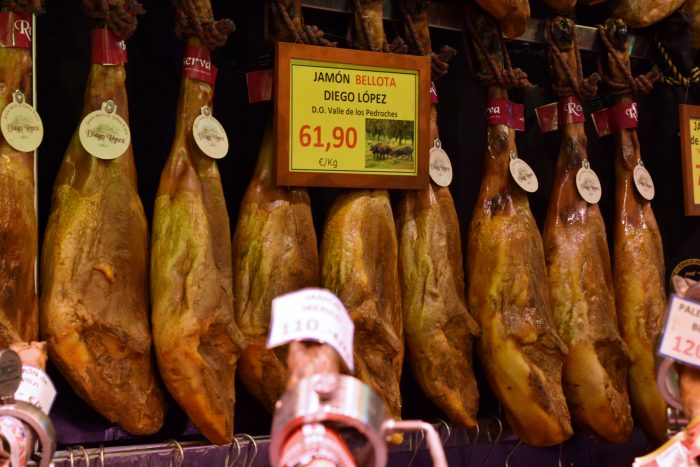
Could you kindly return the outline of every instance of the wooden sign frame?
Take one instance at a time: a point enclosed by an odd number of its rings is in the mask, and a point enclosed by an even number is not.
[[[428,57],[342,49],[277,42],[276,47],[276,57],[274,93],[275,107],[275,128],[277,163],[277,184],[285,186],[304,186],[391,189],[424,189],[428,187],[429,175],[428,171],[430,142],[429,129],[430,97],[430,61]],[[397,77],[402,73],[417,75],[415,90],[415,113],[412,156],[414,163],[411,173],[383,173],[381,169],[367,169],[370,148],[365,140],[366,128],[361,128],[365,133],[358,140],[366,143],[364,148],[365,170],[342,171],[338,168],[290,169],[292,161],[292,138],[298,135],[292,133],[293,108],[292,89],[292,64],[298,65],[300,60],[312,67],[325,65],[341,71],[357,74],[365,70],[369,74],[380,72],[388,76],[395,72]],[[390,155],[381,157],[400,159],[400,154],[394,146]],[[361,88],[372,92],[381,91],[380,87]],[[321,140],[319,128],[318,142],[323,144],[328,152],[327,142]],[[325,114],[328,122],[332,122],[333,116]],[[353,83],[348,83],[348,89],[352,89]],[[321,155],[324,147],[318,150]],[[354,156],[357,162],[357,149]],[[337,151],[342,154],[343,147]],[[345,108],[350,104],[344,103]]]
[[[686,216],[700,216],[700,196],[696,203],[695,196],[695,189],[697,181],[693,176],[693,160],[691,139],[693,136],[691,132],[691,124],[696,120],[700,131],[700,106],[696,106],[681,104],[679,107],[679,123],[681,143],[683,177],[684,197],[684,212]],[[700,162],[700,139],[697,145],[698,156],[697,158]],[[695,168],[700,169],[700,164]]]

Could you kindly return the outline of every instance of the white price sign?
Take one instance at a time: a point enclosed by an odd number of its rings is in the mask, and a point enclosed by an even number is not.
[[[662,337],[659,349],[659,354],[689,365],[700,367],[700,303],[672,294],[665,328]]]
[[[354,372],[353,353],[354,324],[342,303],[334,294],[324,289],[309,288],[276,297],[272,302],[270,333],[267,344],[268,349],[294,341],[309,340],[325,343],[333,347],[339,354],[351,372]]]
[[[679,432],[660,447],[651,453],[641,457],[636,458],[632,467],[697,467],[697,464],[689,457],[689,453],[684,444],[686,437],[685,432]]]
[[[45,372],[39,368],[27,365],[22,365],[22,377],[20,385],[14,395],[15,399],[24,401],[35,405],[45,413],[48,414],[50,410],[57,393],[53,383]]]

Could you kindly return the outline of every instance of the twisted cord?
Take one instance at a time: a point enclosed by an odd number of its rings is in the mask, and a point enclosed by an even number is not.
[[[498,29],[496,34],[503,57],[502,64],[497,55],[487,53],[487,48],[482,39],[475,31],[471,22],[467,19],[466,24],[466,30],[470,35],[477,55],[488,69],[483,72],[477,70],[470,53],[466,54],[469,67],[476,80],[487,86],[498,84],[498,85],[507,89],[519,88],[522,89],[528,89],[535,86],[527,80],[527,74],[519,68],[513,69],[511,63],[504,41]],[[469,50],[467,45],[465,40],[465,50]]]
[[[360,28],[364,37],[367,49],[371,51],[380,51],[389,52],[390,47],[385,40],[382,46],[375,45],[372,39],[372,35],[370,29],[369,18],[364,11],[364,4],[373,0],[354,0],[356,15],[360,20]],[[358,48],[365,48],[360,46],[354,41],[351,39],[349,43]]]
[[[449,67],[449,62],[456,54],[456,50],[446,45],[442,47],[440,52],[436,54],[432,51],[426,51],[421,41],[417,30],[416,29],[411,16],[405,7],[403,0],[399,4],[400,10],[406,24],[412,45],[415,49],[418,55],[429,55],[431,60],[431,75],[433,82],[446,75]]]
[[[225,44],[229,34],[235,30],[235,25],[231,19],[224,19],[215,22],[211,13],[211,7],[208,0],[171,0],[176,12],[175,25],[175,31],[177,36],[181,38],[190,37],[198,37],[206,47],[213,50]],[[204,15],[200,15],[199,11],[208,12]]]
[[[457,51],[453,48],[445,44],[441,49],[439,53],[430,52],[431,64],[431,74],[434,81],[446,75],[449,67],[449,61],[456,55]]]
[[[648,73],[633,77],[630,68],[629,61],[625,61],[621,58],[620,53],[611,43],[608,38],[603,25],[598,25],[599,36],[608,51],[608,55],[613,57],[613,59],[623,74],[624,82],[617,81],[606,75],[602,70],[602,66],[599,61],[599,72],[604,78],[604,80],[609,89],[610,94],[614,95],[631,94],[635,95],[642,94],[647,94],[653,89],[653,83],[659,79],[660,75],[658,69],[654,68]]]
[[[601,80],[599,73],[594,73],[587,78],[583,77],[582,65],[576,35],[574,33],[572,46],[574,50],[576,61],[576,70],[572,70],[564,56],[554,41],[551,36],[551,21],[547,20],[545,31],[545,42],[547,43],[550,57],[550,61],[558,63],[560,67],[564,70],[568,84],[563,86],[553,81],[552,86],[555,92],[561,97],[569,96],[573,94],[582,99],[589,99],[595,96],[597,92],[597,83]]]
[[[670,75],[660,72],[660,81],[665,84],[673,86],[679,86],[688,87],[691,85],[696,85],[700,83],[700,68],[696,67],[692,68],[689,76],[685,76],[681,73],[673,62],[662,43],[658,39],[655,40],[655,44],[663,59],[665,64],[670,71]]]
[[[278,25],[282,25],[293,39],[293,43],[335,47],[337,43],[324,38],[324,32],[316,26],[308,25],[304,24],[300,30],[295,25],[285,5],[282,0],[273,0],[267,4],[272,14],[273,18]]]
[[[0,8],[19,13],[26,14],[40,14],[44,12],[42,2],[43,4],[43,0],[2,0],[0,3]]]
[[[111,30],[119,40],[127,40],[134,32],[138,23],[137,16],[144,13],[142,6],[135,0],[83,0],[84,9],[87,16],[96,20],[104,22],[107,28]]]

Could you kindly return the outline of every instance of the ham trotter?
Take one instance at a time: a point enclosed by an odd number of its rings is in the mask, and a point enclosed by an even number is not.
[[[504,409],[509,424],[523,442],[537,446],[556,445],[572,435],[569,413],[561,386],[562,368],[567,349],[557,333],[551,310],[542,240],[529,206],[526,192],[516,184],[509,169],[511,161],[518,162],[514,128],[505,124],[488,125],[483,179],[471,221],[467,250],[468,306],[483,330],[477,342],[477,350],[491,387]],[[530,85],[520,70],[508,70],[507,53],[498,28],[492,19],[476,9],[469,9],[466,27],[473,45],[472,70],[488,87],[488,98],[508,99],[507,87],[526,87]],[[529,176],[520,181],[530,188]]]
[[[616,133],[615,178],[615,218],[613,268],[616,306],[622,337],[629,348],[632,360],[629,372],[629,386],[631,405],[636,419],[649,437],[658,442],[664,441],[666,429],[665,403],[656,386],[656,369],[655,354],[666,308],[666,294],[664,280],[664,259],[659,229],[649,200],[642,196],[639,186],[635,181],[635,173],[642,169],[640,147],[636,129],[636,108],[633,102],[634,94],[650,90],[651,86],[649,77],[632,78],[627,47],[627,27],[621,20],[607,20],[604,26],[599,26],[600,36],[607,49],[606,83],[616,98],[618,107],[625,106],[634,121],[628,122]]]
[[[398,419],[401,414],[401,398],[399,385],[402,369],[404,349],[400,286],[398,274],[398,248],[396,232],[389,196],[387,190],[346,190],[336,197],[329,211],[325,222],[320,252],[322,285],[336,294],[348,311],[355,325],[354,356],[358,378],[370,386],[384,401],[388,414]],[[385,50],[382,18],[383,0],[358,0],[355,4],[355,37],[362,48],[378,51]]]
[[[575,37],[575,25],[570,19],[556,18],[547,26],[554,88],[560,96],[559,126],[562,136],[554,183],[544,228],[543,238],[554,320],[559,334],[569,350],[564,362],[563,385],[572,419],[588,432],[608,441],[622,443],[631,435],[633,425],[627,386],[627,369],[630,363],[629,352],[620,336],[615,308],[611,264],[604,222],[595,198],[600,196],[600,184],[595,184],[597,178],[588,179],[593,198],[587,192],[579,193],[582,177],[596,177],[588,165],[582,106],[579,98],[590,98],[596,94],[597,74],[587,80],[583,78]]]
[[[301,288],[319,285],[319,266],[317,240],[312,217],[310,199],[307,189],[280,186],[276,183],[274,138],[271,122],[264,133],[254,173],[242,200],[233,240],[234,307],[236,322],[248,342],[239,359],[238,376],[246,388],[271,413],[275,403],[284,391],[287,378],[286,351],[279,348],[267,350],[266,345],[270,323],[272,298]],[[303,23],[300,0],[281,0],[271,2],[274,20],[270,26],[276,40],[289,41],[308,36],[301,34]],[[290,18],[290,22],[278,21],[282,17]]]
[[[12,147],[4,137],[0,136],[0,259],[0,339],[0,348],[7,348],[11,343],[38,339],[39,326],[38,301],[35,286],[35,269],[38,247],[38,236],[35,203],[34,156],[33,152],[23,152]],[[25,12],[7,11],[0,12],[0,81],[4,84],[0,92],[0,113],[12,102],[15,91],[21,91],[26,102],[31,102],[32,78],[31,31],[24,35],[18,34],[15,25],[30,24],[32,8],[28,7]],[[25,39],[22,43],[14,37]]]
[[[472,366],[473,354],[473,338],[480,332],[466,305],[463,262],[460,231],[457,214],[449,188],[437,185],[431,181],[426,190],[399,190],[395,210],[396,227],[399,243],[399,272],[403,302],[404,331],[407,349],[410,355],[407,359],[417,383],[436,405],[454,422],[470,427],[475,425],[479,396]],[[427,0],[403,2],[413,27],[407,26],[407,36],[412,47],[423,54],[429,54],[437,66],[433,66],[433,80],[438,78],[436,70],[446,72],[447,62],[432,52],[428,27]],[[430,116],[430,142],[438,139],[437,106],[432,104]]]
[[[214,92],[215,69],[209,58],[209,50],[224,44],[227,35],[221,34],[215,42],[207,33],[197,34],[189,14],[182,13],[177,24],[178,35],[187,37],[174,143],[162,173],[154,208],[150,275],[154,348],[161,376],[171,395],[208,440],[217,444],[229,443],[233,436],[236,364],[242,345],[242,337],[235,324],[233,310],[231,249],[229,219],[216,160],[203,152],[194,139],[195,118],[200,117],[203,107],[211,111]],[[197,18],[206,24],[216,24],[219,30],[232,30],[231,20],[214,21],[209,1],[198,2]],[[186,12],[181,2],[174,2],[179,12]]]
[[[41,267],[42,284],[40,310],[41,334],[48,344],[50,358],[80,396],[106,418],[132,434],[145,435],[157,432],[163,423],[165,404],[152,360],[148,310],[148,226],[137,190],[134,157],[130,143],[117,158],[106,159],[91,154],[81,142],[81,132],[77,131],[70,142],[55,182],[50,213],[43,244]],[[114,110],[101,116],[111,122],[128,122],[128,106],[125,82],[126,76],[123,64],[92,63],[89,74],[83,113],[84,118],[102,108]],[[128,28],[116,30],[123,38],[133,31],[140,6],[134,2],[123,2],[128,18],[120,18],[119,24]],[[85,0],[84,4],[89,15],[101,22],[111,23],[105,0]],[[99,29],[93,36],[93,48],[96,44],[94,38],[112,34],[111,30]],[[110,45],[116,50],[123,50],[122,45],[113,37]],[[125,134],[119,133],[110,140],[125,140]],[[103,145],[90,145],[93,151]]]

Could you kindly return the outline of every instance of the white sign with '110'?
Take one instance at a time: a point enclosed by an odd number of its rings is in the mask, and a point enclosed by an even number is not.
[[[353,352],[354,325],[347,311],[340,300],[334,294],[324,289],[309,288],[276,297],[272,302],[272,314],[270,330],[267,347],[272,348],[294,341],[312,340],[330,345],[338,352],[350,371],[354,372]]]

